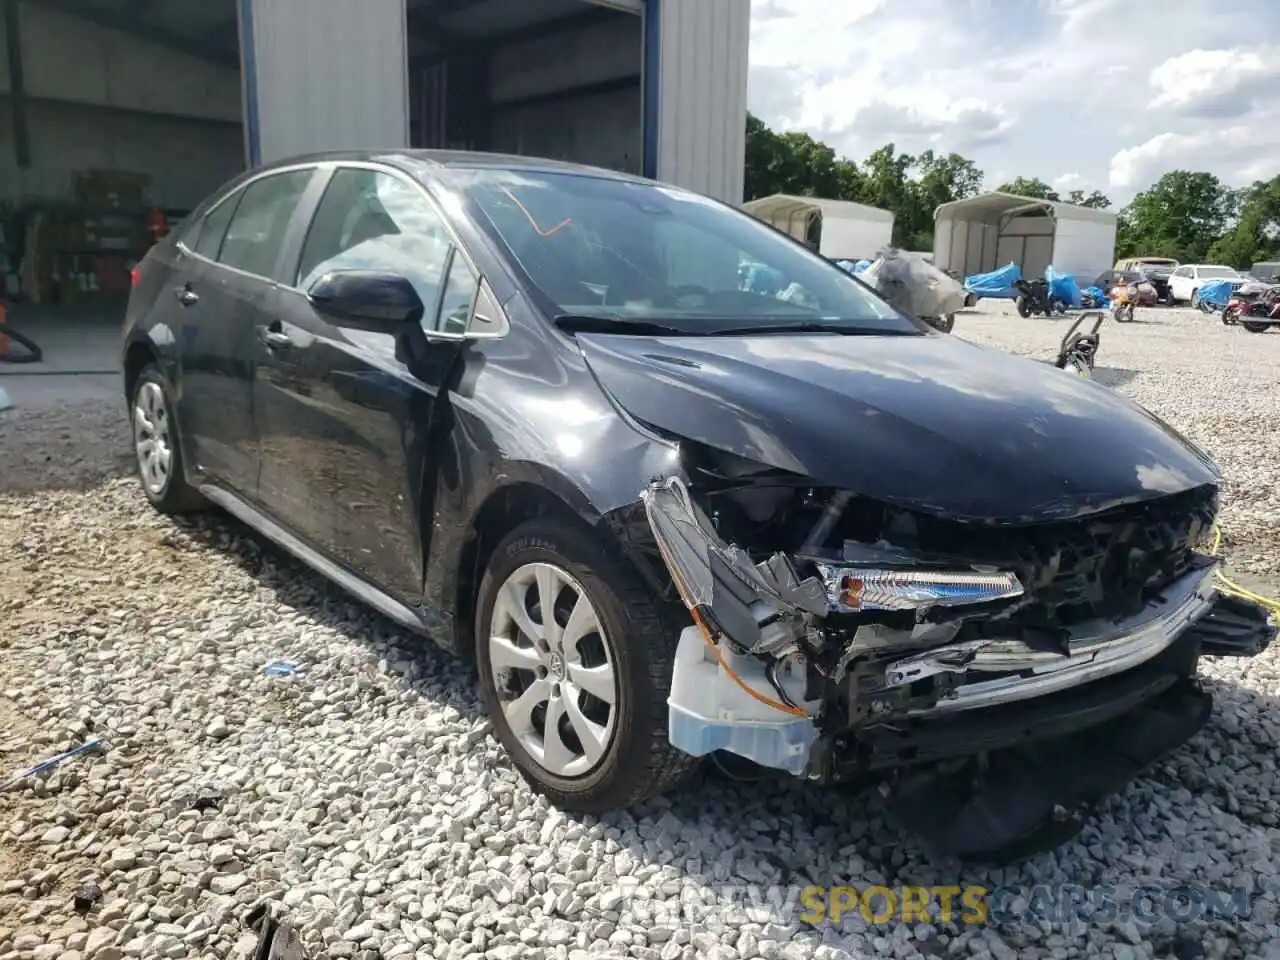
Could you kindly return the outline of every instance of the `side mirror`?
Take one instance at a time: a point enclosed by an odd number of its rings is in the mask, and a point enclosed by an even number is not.
[[[398,333],[407,325],[420,323],[425,313],[425,307],[413,284],[401,275],[375,271],[354,270],[326,273],[316,280],[308,291],[308,298],[317,310],[332,317],[342,325],[366,332]]]

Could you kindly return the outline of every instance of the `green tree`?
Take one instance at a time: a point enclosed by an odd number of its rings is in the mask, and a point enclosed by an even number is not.
[[[1175,170],[1165,174],[1147,190],[1137,194],[1121,214],[1117,235],[1117,252],[1119,256],[1166,256],[1189,262],[1204,261],[1210,248],[1222,234],[1235,209],[1235,195],[1215,176],[1209,173]]]
[[[1060,201],[1061,197],[1050,185],[1037,178],[1016,177],[1015,179],[998,187],[998,191],[1039,200]]]
[[[1072,190],[1067,194],[1066,202],[1079,206],[1091,208],[1102,209],[1110,207],[1111,203],[1110,199],[1099,191],[1094,190],[1087,194],[1082,190]]]
[[[1280,256],[1280,174],[1268,181],[1258,181],[1239,193],[1238,212],[1234,225],[1212,244],[1208,253],[1208,259],[1246,270],[1255,262],[1273,260]]]

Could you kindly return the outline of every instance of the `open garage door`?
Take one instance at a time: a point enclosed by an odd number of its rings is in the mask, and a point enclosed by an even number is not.
[[[118,307],[128,294],[129,270],[164,228],[182,217],[210,191],[245,167],[238,22],[236,0],[0,0],[0,271],[6,299],[19,303],[73,305],[91,311],[98,305]]]
[[[576,0],[408,0],[411,143],[426,148],[483,150],[548,157],[640,174],[644,167],[642,74],[643,22],[640,4],[616,0],[608,6]]]

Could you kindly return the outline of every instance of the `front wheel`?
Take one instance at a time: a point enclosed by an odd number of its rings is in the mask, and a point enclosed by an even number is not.
[[[1031,314],[1031,308],[1025,296],[1018,296],[1015,301],[1015,306],[1018,313],[1022,318],[1029,318]]]
[[[949,333],[953,330],[955,319],[955,314],[947,314],[942,316],[930,319],[931,324],[937,329],[942,332]]]
[[[496,548],[479,589],[475,633],[481,695],[497,738],[531,787],[559,807],[578,812],[600,814],[632,805],[670,788],[696,766],[697,761],[669,744],[667,699],[679,626],[665,619],[640,577],[589,535],[559,524],[532,522],[515,529]]]
[[[1200,308],[1200,299],[1198,289],[1196,289],[1191,292],[1190,306],[1193,308]]]

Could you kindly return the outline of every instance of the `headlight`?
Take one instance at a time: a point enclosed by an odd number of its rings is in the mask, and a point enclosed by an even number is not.
[[[1023,587],[1015,574],[1007,572],[984,573],[969,571],[921,571],[857,568],[819,564],[818,569],[824,581],[829,602],[835,611],[849,613],[879,610],[886,611],[918,610],[936,606],[951,607],[1014,598],[1023,595]]]

